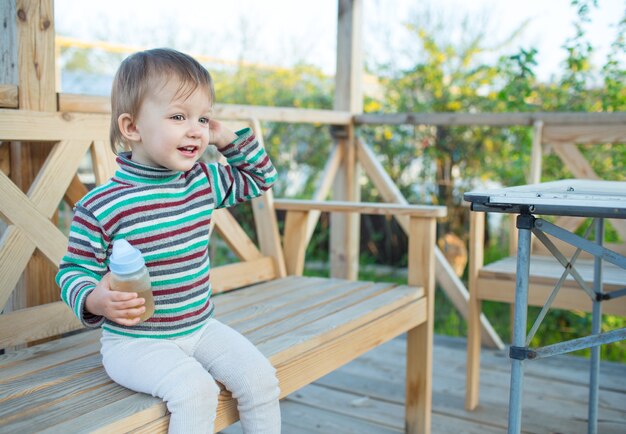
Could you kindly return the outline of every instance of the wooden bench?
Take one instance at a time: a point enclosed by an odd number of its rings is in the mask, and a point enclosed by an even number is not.
[[[435,218],[445,216],[445,209],[438,207],[332,202],[274,201],[271,193],[253,202],[260,248],[253,243],[225,209],[215,213],[215,229],[239,257],[240,262],[213,268],[212,273],[217,318],[241,332],[260,348],[277,369],[282,396],[286,396],[375,347],[407,331],[406,432],[430,433],[434,282]],[[51,432],[153,433],[166,431],[169,419],[165,404],[161,400],[123,388],[110,380],[101,365],[99,330],[85,331],[63,303],[59,301],[0,314],[0,347],[7,350],[0,358],[0,433]],[[83,188],[75,174],[84,154],[90,149],[97,182],[103,182],[114,168],[107,142],[108,116],[61,113],[50,114],[0,109],[0,140],[42,141],[53,149],[28,195],[22,192],[0,171],[0,213],[7,224],[0,242],[0,303],[4,306],[31,254],[37,248],[56,265],[64,253],[67,239],[49,220],[63,198],[78,198]],[[287,274],[276,218],[276,209],[287,211],[284,245],[291,259],[303,260],[307,226],[300,223],[312,212],[353,212],[404,216],[409,219],[409,273],[407,285],[312,277]],[[227,391],[222,391],[215,430],[222,429],[238,420],[235,402]],[[24,343],[61,334],[65,337],[26,348]]]
[[[509,256],[489,264],[484,264],[485,212],[470,212],[470,256],[468,274],[469,291],[468,340],[465,407],[469,410],[475,409],[479,402],[480,358],[480,330],[478,320],[483,299],[514,304],[516,273],[517,232],[514,226],[515,218],[511,218]],[[588,145],[626,142],[626,128],[623,124],[589,125],[545,125],[540,121],[535,123],[529,183],[539,183],[541,176],[541,160],[545,147],[550,146],[570,171],[578,178],[599,179],[576,145]],[[533,236],[530,264],[528,299],[529,306],[543,306],[563,273],[563,267],[542,243]],[[551,308],[592,312],[592,301],[569,274],[552,304]],[[626,287],[626,271],[603,260],[603,292],[611,292]],[[593,258],[583,251],[574,265],[588,287],[593,288]],[[602,304],[603,314],[626,316],[626,296]],[[572,232],[576,231],[585,220],[581,218],[562,216],[557,219],[558,225]],[[547,236],[570,261],[575,251],[573,247],[553,237]],[[626,240],[626,220],[609,220],[622,238]],[[605,247],[626,255],[626,243],[605,243]]]

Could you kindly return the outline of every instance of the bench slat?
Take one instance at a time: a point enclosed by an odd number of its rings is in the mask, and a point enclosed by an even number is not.
[[[338,294],[329,294],[323,297],[316,297],[316,301],[302,308],[298,308],[297,305],[289,309],[289,315],[280,315],[281,311],[280,309],[276,311],[272,322],[264,325],[258,325],[252,330],[246,330],[245,335],[258,345],[271,339],[275,339],[279,336],[301,328],[305,325],[322,321],[321,312],[326,316],[331,316],[342,310],[350,307],[362,302],[368,298],[379,294],[392,287],[388,284],[371,285],[364,287],[355,286],[352,291]]]
[[[85,389],[85,392],[79,395],[68,398],[43,408],[38,408],[38,413],[30,413],[19,419],[13,421],[9,425],[5,425],[4,421],[0,420],[0,431],[8,433],[14,433],[19,434],[27,432],[37,432],[45,430],[59,433],[66,432],[78,432],[73,430],[68,430],[56,429],[57,425],[65,423],[70,427],[76,418],[82,415],[87,415],[103,406],[137,394],[114,383],[111,383],[102,387],[93,389]]]
[[[93,390],[98,389],[113,383],[104,370],[99,367],[89,370],[85,370],[78,375],[65,379],[63,382],[40,386],[35,390],[14,399],[11,399],[10,403],[3,403],[0,413],[0,419],[4,423],[19,419],[30,419],[30,414],[43,413],[46,408],[59,402],[63,402],[72,397],[79,396],[89,390]]]
[[[7,397],[19,397],[30,393],[39,389],[53,386],[56,384],[68,381],[75,377],[94,370],[101,368],[101,358],[99,353],[97,354],[92,354],[52,366],[48,369],[38,371],[26,376],[22,376],[0,384],[0,403],[3,403],[3,407],[0,411],[0,415],[4,414],[6,408],[4,403]]]
[[[21,375],[26,375],[39,369],[43,369],[64,361],[71,355],[73,351],[78,351],[75,357],[79,357],[89,353],[98,351],[98,348],[94,345],[98,344],[100,337],[100,331],[84,331],[77,334],[38,345],[18,350],[12,350],[0,357],[0,383],[5,381],[14,376]],[[26,366],[28,370],[24,371]]]
[[[351,330],[355,329],[411,302],[420,299],[419,290],[415,288],[400,287],[368,299],[361,303],[351,306],[343,311],[322,317],[317,321],[305,325],[296,330],[292,330],[287,334],[282,334],[273,339],[258,344],[258,347],[272,362],[276,366],[298,354],[308,351]]]
[[[220,297],[215,297],[214,301],[216,310],[223,318],[234,312],[238,312],[251,306],[264,305],[273,299],[280,298],[294,292],[305,290],[311,287],[330,284],[324,281],[329,279],[315,278],[311,278],[304,282],[299,279],[289,278],[285,278],[278,281],[271,281],[263,284],[255,285],[255,291],[236,291]]]
[[[233,327],[237,327],[242,333],[249,333],[260,328],[268,327],[276,321],[280,321],[295,315],[299,315],[303,312],[341,297],[345,297],[355,291],[364,291],[373,285],[370,283],[354,282],[332,283],[321,284],[296,289],[277,297],[273,297],[257,304],[243,308],[239,311],[223,315],[219,314],[219,318]]]

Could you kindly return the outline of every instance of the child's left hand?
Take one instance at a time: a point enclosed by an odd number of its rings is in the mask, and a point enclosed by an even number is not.
[[[209,143],[215,145],[219,149],[223,148],[237,139],[237,135],[232,131],[224,126],[218,120],[211,119],[209,122],[210,134],[210,138]]]

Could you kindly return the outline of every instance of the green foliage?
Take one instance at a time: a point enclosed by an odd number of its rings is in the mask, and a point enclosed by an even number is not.
[[[269,106],[326,109],[332,108],[332,81],[317,68],[309,65],[299,65],[291,69],[264,69],[251,67],[213,72],[218,103],[260,105]],[[313,193],[319,169],[324,166],[330,152],[331,140],[327,126],[306,124],[296,124],[273,122],[267,122],[262,125],[265,138],[265,144],[280,172],[286,175],[279,178],[275,191],[277,196],[283,196],[287,194],[291,196],[308,197]]]

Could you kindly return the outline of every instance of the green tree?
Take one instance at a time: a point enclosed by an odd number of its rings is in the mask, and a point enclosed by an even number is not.
[[[267,69],[248,67],[215,72],[216,94],[220,103],[306,108],[327,109],[332,108],[332,99],[333,83],[331,78],[323,74],[320,69],[309,65],[298,65],[291,69]],[[265,122],[263,126],[266,143],[275,162],[285,174],[297,174],[302,185],[297,191],[289,193],[302,197],[308,197],[312,194],[316,179],[330,152],[331,139],[326,125],[292,124],[276,122]],[[283,196],[294,182],[294,178],[288,175],[280,178],[275,189],[277,196]]]

